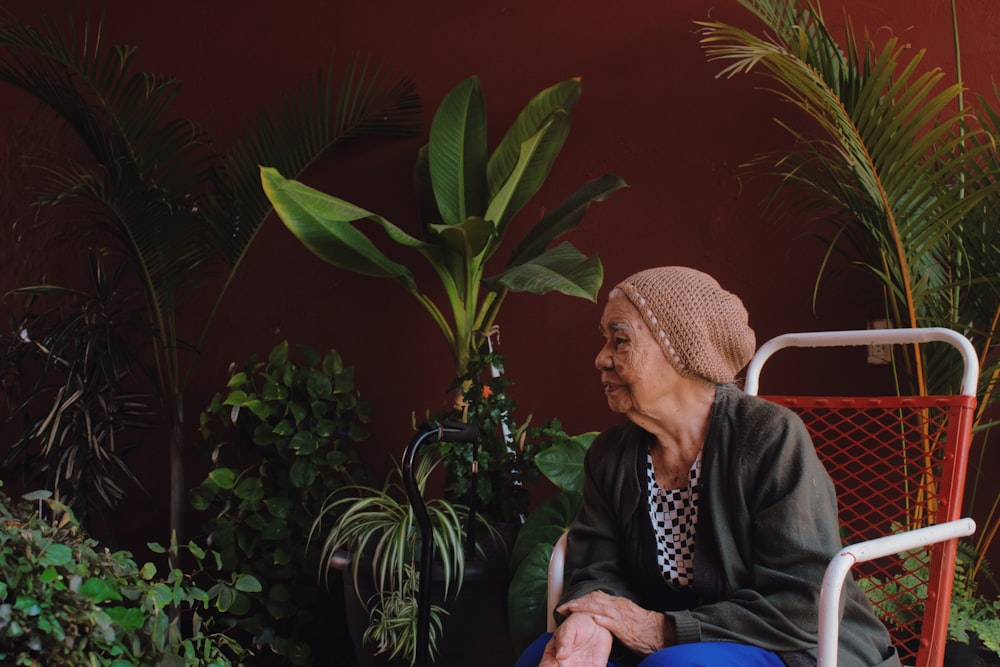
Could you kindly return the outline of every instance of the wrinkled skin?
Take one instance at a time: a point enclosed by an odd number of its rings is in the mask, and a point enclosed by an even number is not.
[[[560,625],[546,647],[539,667],[606,667],[612,646],[613,636],[611,631],[597,624],[592,615],[580,612],[572,614]]]

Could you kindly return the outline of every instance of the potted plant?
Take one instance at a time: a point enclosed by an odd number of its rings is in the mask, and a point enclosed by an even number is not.
[[[606,175],[587,182],[540,220],[523,237],[502,269],[488,276],[489,262],[502,243],[512,219],[542,186],[569,133],[571,116],[582,90],[579,79],[569,79],[543,90],[527,103],[492,153],[487,152],[486,113],[480,79],[471,76],[454,87],[443,99],[434,116],[427,145],[419,152],[414,171],[420,206],[420,237],[414,236],[379,215],[285,177],[275,167],[261,167],[263,188],[285,226],[308,248],[324,261],[345,270],[395,281],[421,303],[445,338],[455,362],[456,378],[465,374],[469,361],[477,356],[494,324],[505,297],[511,292],[549,293],[554,291],[594,301],[603,280],[603,268],[598,256],[586,256],[567,241],[550,248],[550,244],[578,226],[591,203],[605,199],[625,184],[618,176]],[[418,285],[410,267],[390,259],[379,247],[387,242],[417,253],[432,267],[445,292],[443,302],[435,302],[431,291]],[[365,230],[362,223],[372,223],[384,233],[384,238]]]
[[[974,569],[979,559],[973,545],[965,541],[960,541],[957,555],[955,576],[948,621],[948,643],[946,647],[944,664],[950,667],[972,667],[980,656],[989,664],[1000,664],[1000,598],[991,600],[979,594],[978,578],[973,573],[988,578],[995,587],[996,581],[988,564]],[[884,581],[872,576],[859,579],[859,584],[869,597],[877,614],[888,625],[911,625],[923,612],[924,599],[927,595],[930,549],[917,549],[900,554],[906,574]]]
[[[205,479],[188,494],[194,508],[212,513],[202,529],[220,555],[222,571],[254,574],[263,589],[254,595],[241,593],[222,619],[250,634],[256,646],[266,646],[290,665],[315,665],[321,656],[342,652],[349,637],[331,631],[331,618],[343,614],[338,598],[331,600],[314,575],[321,559],[317,547],[307,548],[308,537],[327,497],[345,486],[368,479],[358,460],[356,445],[366,439],[371,408],[355,389],[353,368],[346,366],[335,349],[322,354],[305,344],[297,347],[301,361],[294,359],[287,340],[273,347],[265,361],[252,357],[241,367],[233,366],[226,390],[215,395],[201,418],[201,432],[211,452],[212,467]]]
[[[321,540],[320,574],[328,573],[331,566],[345,571],[353,586],[344,588],[345,603],[356,642],[356,654],[360,665],[383,664],[370,656],[404,660],[413,665],[417,654],[417,585],[428,585],[418,582],[417,556],[420,552],[415,515],[403,488],[401,469],[397,466],[391,470],[382,486],[358,485],[348,486],[331,495],[316,518],[310,540]],[[441,498],[431,498],[427,502],[443,587],[438,603],[432,605],[429,642],[431,655],[437,652],[446,612],[444,603],[461,588],[466,562],[466,551],[463,540],[466,509]],[[415,472],[417,486],[422,494],[435,465],[429,457],[423,457]]]
[[[972,665],[977,657],[981,657],[984,664],[1000,665],[1000,597],[988,598],[980,593],[980,580],[988,580],[995,590],[998,583],[988,562],[981,559],[974,545],[966,542],[960,542],[956,563],[955,582],[950,608],[948,631],[949,637],[950,651],[953,658],[946,657],[946,664],[957,666],[961,664],[957,656],[966,655],[964,664]]]
[[[6,419],[15,424],[17,434],[3,460],[4,468],[22,473],[22,487],[51,489],[55,500],[68,506],[79,520],[114,544],[114,522],[106,519],[125,495],[124,479],[140,485],[127,462],[128,453],[135,448],[134,430],[153,426],[149,397],[136,393],[134,385],[143,368],[126,341],[143,327],[121,302],[121,267],[110,272],[98,252],[92,250],[89,256],[90,287],[86,292],[50,287],[14,291],[29,295],[23,311],[10,313],[8,330],[0,334],[0,389],[5,395]]]
[[[455,365],[456,406],[479,403],[485,396],[472,390],[473,374],[495,370],[482,363],[502,305],[509,292],[549,293],[554,291],[595,301],[604,277],[599,257],[584,255],[569,242],[553,243],[578,226],[592,202],[604,200],[626,184],[617,176],[605,175],[584,184],[530,228],[513,249],[506,265],[491,269],[491,260],[505,239],[512,220],[543,184],[569,133],[571,116],[582,90],[579,79],[567,79],[540,92],[527,103],[492,152],[487,149],[486,114],[481,82],[473,76],[457,84],[443,99],[434,115],[427,145],[419,152],[414,170],[419,204],[420,234],[413,235],[379,215],[283,176],[277,168],[261,167],[263,188],[285,226],[310,250],[325,261],[344,270],[394,281],[420,302],[446,340]],[[394,245],[423,258],[433,270],[443,294],[418,284],[412,268],[392,259],[380,248]],[[487,466],[505,459],[502,455],[483,457]],[[439,553],[457,547],[439,546]],[[515,447],[509,439],[502,446]]]

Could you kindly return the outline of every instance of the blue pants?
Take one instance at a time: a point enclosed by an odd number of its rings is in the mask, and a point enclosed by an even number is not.
[[[784,667],[784,664],[775,653],[749,645],[729,642],[700,642],[672,646],[661,650],[647,657],[640,663],[638,667]],[[544,649],[553,634],[545,632],[527,648],[513,667],[537,667],[542,657]],[[608,667],[621,667],[618,663],[608,661]]]

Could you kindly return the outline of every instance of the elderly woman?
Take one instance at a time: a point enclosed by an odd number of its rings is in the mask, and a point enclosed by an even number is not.
[[[755,340],[743,303],[704,273],[685,267],[662,267],[639,272],[619,284],[609,295],[600,326],[605,341],[595,361],[610,408],[628,419],[597,437],[586,458],[584,505],[568,537],[566,592],[557,613],[561,622],[554,635],[544,635],[525,652],[517,666],[586,667],[642,663],[642,667],[710,665],[789,667],[815,664],[818,594],[825,567],[840,545],[834,490],[802,423],[791,411],[746,394],[731,384],[754,352]],[[840,667],[867,667],[899,664],[887,632],[855,585],[851,584],[842,620]]]

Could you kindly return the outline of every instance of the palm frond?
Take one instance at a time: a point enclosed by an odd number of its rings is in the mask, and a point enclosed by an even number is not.
[[[770,32],[762,38],[740,28],[718,23],[702,23],[703,44],[710,60],[726,62],[720,77],[757,70],[769,78],[772,91],[810,123],[782,123],[795,144],[792,149],[760,156],[751,164],[769,169],[781,178],[782,213],[817,220],[833,218],[854,228],[848,236],[864,240],[854,247],[865,252],[856,258],[884,282],[893,319],[902,326],[944,325],[961,330],[971,327],[958,297],[969,286],[975,260],[990,243],[980,235],[966,233],[971,220],[999,191],[996,175],[993,140],[960,109],[961,84],[943,86],[943,72],[923,65],[923,51],[907,57],[906,47],[893,37],[878,49],[867,33],[859,40],[848,20],[843,50],[828,36],[817,2],[804,7],[788,0],[745,0],[741,2],[763,20]],[[922,357],[917,353],[917,379],[923,387]]]
[[[251,127],[234,141],[213,177],[213,192],[206,202],[209,208],[208,221],[212,238],[230,266],[237,266],[272,207],[261,188],[260,165],[272,166],[293,179],[334,146],[364,135],[410,136],[419,132],[420,103],[412,81],[403,76],[390,76],[355,54],[344,68],[339,83],[335,80],[336,68],[332,61],[325,71],[301,82],[276,113],[262,113]]]

